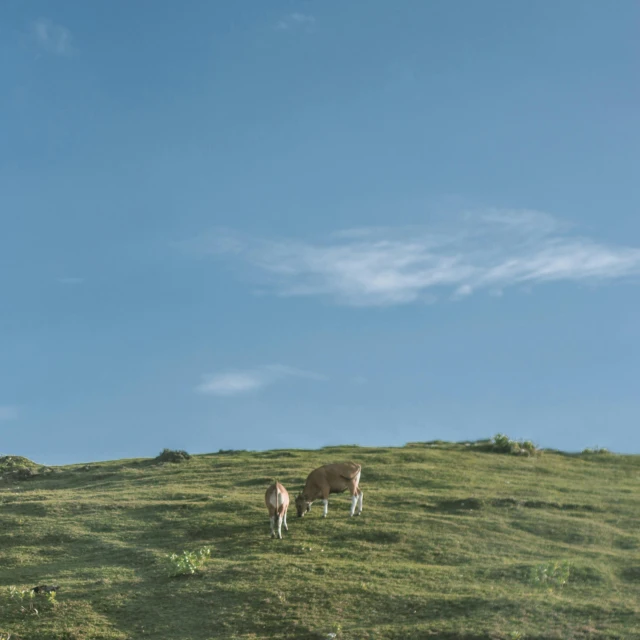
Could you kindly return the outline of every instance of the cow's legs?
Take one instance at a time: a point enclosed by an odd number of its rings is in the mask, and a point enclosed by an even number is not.
[[[282,534],[281,530],[282,526],[282,518],[280,514],[276,512],[276,515],[277,537],[282,540]]]
[[[363,494],[362,490],[359,489],[358,502],[358,511],[357,515],[361,515],[363,508]]]
[[[283,516],[283,524],[286,532],[287,530],[288,532],[287,519],[287,512],[285,509]]]
[[[350,481],[348,487],[352,498],[351,503],[350,512],[350,516],[354,516],[355,510],[357,505],[359,504],[358,516],[362,510],[361,491],[358,486],[358,483],[360,475],[358,474],[355,478]]]
[[[326,518],[328,511],[328,498],[324,498],[322,502],[323,502],[323,518]]]
[[[350,511],[350,516],[354,515],[355,508],[358,501],[358,496],[359,495],[356,494],[352,495],[352,497]]]
[[[274,525],[275,523],[275,516],[270,516],[270,523],[271,537],[274,537],[275,535]]]

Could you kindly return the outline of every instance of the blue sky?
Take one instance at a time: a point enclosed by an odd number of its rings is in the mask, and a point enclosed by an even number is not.
[[[638,5],[633,1],[495,2],[282,1],[230,3],[153,1],[94,3],[5,0],[0,9],[0,453],[22,454],[48,464],[157,454],[163,446],[201,452],[232,448],[315,447],[335,443],[402,444],[410,440],[484,438],[500,432],[571,451],[598,444],[623,452],[640,451],[640,288]]]

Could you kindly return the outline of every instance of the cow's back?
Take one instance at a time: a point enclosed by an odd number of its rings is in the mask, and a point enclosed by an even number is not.
[[[345,463],[330,463],[316,469],[308,476],[308,481],[320,487],[327,483],[331,488],[332,492],[341,492],[345,490],[353,479],[361,473],[361,465],[351,462]]]
[[[346,462],[344,463],[333,463],[325,465],[320,469],[326,469],[328,475],[337,478],[342,478],[346,480],[352,479],[361,472],[361,465],[353,462]]]

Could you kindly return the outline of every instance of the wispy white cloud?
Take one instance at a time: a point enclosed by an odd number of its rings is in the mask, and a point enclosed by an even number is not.
[[[85,278],[79,277],[58,277],[57,280],[58,284],[65,285],[79,285],[85,283]]]
[[[261,292],[270,291],[281,296],[325,296],[341,304],[364,306],[384,306],[432,300],[436,292],[458,300],[483,289],[498,297],[507,288],[519,285],[523,287],[552,281],[600,282],[640,276],[640,248],[601,243],[576,234],[572,227],[546,214],[530,211],[491,211],[478,214],[464,214],[454,222],[437,227],[367,228],[342,231],[321,242],[243,238],[224,232],[201,237],[189,244],[192,251],[215,255],[249,266],[262,283]]]
[[[318,381],[325,380],[326,377],[316,373],[295,368],[280,364],[271,364],[245,370],[227,371],[203,376],[202,382],[196,387],[196,391],[202,394],[221,396],[233,396],[252,392],[271,385],[288,378],[304,378]]]
[[[47,19],[42,18],[34,22],[32,26],[33,35],[37,43],[43,50],[56,55],[67,55],[73,52],[73,48],[70,30],[65,27],[54,23]]]
[[[294,12],[280,19],[275,27],[280,30],[287,30],[306,26],[308,27],[314,24],[317,21],[313,15],[305,14]]]
[[[18,408],[14,406],[4,405],[0,405],[0,422],[14,420],[18,418]]]

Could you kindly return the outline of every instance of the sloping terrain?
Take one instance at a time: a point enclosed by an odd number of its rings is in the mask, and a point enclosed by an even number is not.
[[[316,451],[225,452],[196,456],[178,464],[128,460],[54,468],[47,473],[21,479],[7,476],[0,483],[0,640],[10,640],[289,638],[404,639],[414,638],[509,639],[640,638],[640,456],[547,452],[531,457],[489,453],[474,445],[435,443],[393,448],[332,447]],[[285,540],[271,540],[263,495],[274,476],[287,487],[293,500],[309,471],[325,462],[353,460],[363,464],[364,515],[350,520],[348,495],[332,496],[326,521],[317,504],[306,518],[297,519],[292,505]],[[187,577],[168,577],[167,554],[209,546],[212,556],[201,572]],[[9,586],[22,590],[41,584],[60,584],[55,604],[42,595],[26,601],[10,595]]]

